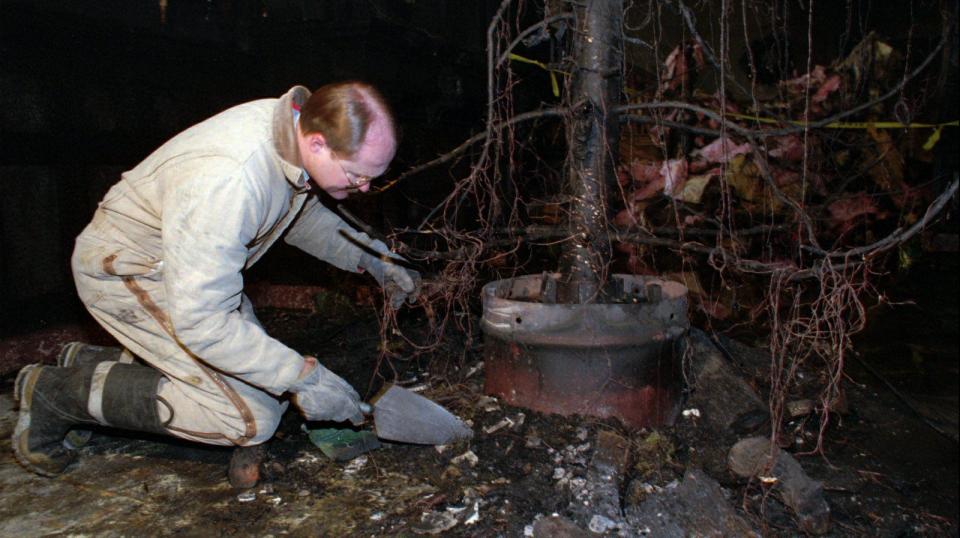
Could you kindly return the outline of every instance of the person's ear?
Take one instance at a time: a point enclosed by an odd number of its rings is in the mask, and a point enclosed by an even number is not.
[[[311,152],[317,154],[327,147],[325,139],[322,134],[318,133],[310,133],[308,136],[308,146]]]

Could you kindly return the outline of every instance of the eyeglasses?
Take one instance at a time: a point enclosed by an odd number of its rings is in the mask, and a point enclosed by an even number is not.
[[[350,189],[359,189],[371,183],[374,178],[367,176],[360,175],[347,171],[343,166],[339,157],[334,152],[333,155],[344,176],[347,180]]]

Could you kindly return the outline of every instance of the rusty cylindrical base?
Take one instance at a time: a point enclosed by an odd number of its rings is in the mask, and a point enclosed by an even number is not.
[[[485,392],[500,398],[509,404],[547,413],[619,418],[628,427],[653,427],[672,423],[678,413],[681,385],[680,357],[677,351],[677,340],[688,330],[686,288],[679,283],[635,275],[616,275],[631,301],[612,304],[545,304],[538,301],[543,292],[545,275],[528,275],[489,283],[483,289],[484,310],[482,324],[485,336]]]

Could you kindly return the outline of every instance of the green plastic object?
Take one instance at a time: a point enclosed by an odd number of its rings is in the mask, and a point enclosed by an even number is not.
[[[304,426],[304,430],[313,444],[319,448],[323,454],[335,461],[341,462],[350,460],[362,454],[381,447],[379,439],[372,431],[360,430],[328,428],[311,430]]]

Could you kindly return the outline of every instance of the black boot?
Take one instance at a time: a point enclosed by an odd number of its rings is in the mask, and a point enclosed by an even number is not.
[[[57,358],[57,366],[64,367],[95,365],[105,361],[117,362],[121,360],[125,350],[118,347],[97,346],[77,341],[65,344]],[[92,431],[88,429],[74,428],[69,431],[64,440],[68,448],[79,449],[86,445],[92,437]],[[127,360],[121,362],[131,362]]]
[[[104,416],[101,423],[87,411],[95,365],[90,365],[65,368],[36,365],[25,366],[18,375],[14,392],[20,404],[19,418],[12,437],[12,445],[18,461],[30,470],[45,476],[57,476],[77,457],[76,450],[64,443],[68,431],[75,426],[85,424],[101,424],[123,429],[155,433],[167,433],[160,421],[157,406],[157,390],[161,374],[152,368],[136,365],[113,363],[103,383],[101,407]]]
[[[111,361],[130,362],[121,360],[124,350],[118,347],[110,347],[98,346],[84,343],[84,342],[75,341],[67,344],[63,347],[57,359],[57,366],[64,367],[82,366],[86,365],[97,364],[104,361]]]

